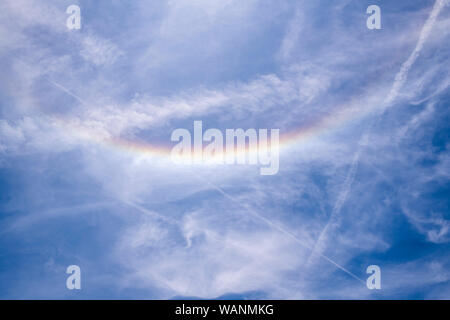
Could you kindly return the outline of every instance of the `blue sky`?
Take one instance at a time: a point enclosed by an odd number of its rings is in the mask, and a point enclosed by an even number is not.
[[[181,297],[279,299],[450,299],[450,244],[449,57],[450,4],[448,0],[411,0],[271,1],[267,0],[91,1],[3,0],[0,6],[0,274],[0,299],[168,299]],[[281,147],[279,174],[260,176],[258,167],[245,165],[177,166],[168,158],[108,143],[113,139],[171,147],[170,135],[175,128],[192,129],[194,120],[202,120],[204,128],[280,128],[280,135],[303,130],[328,118],[314,133]],[[82,290],[66,289],[66,267],[74,264],[81,267]],[[369,290],[365,284],[368,265],[381,266],[382,290]],[[381,7],[382,30],[368,30],[366,8],[373,3]],[[73,3],[81,7],[81,30],[68,30],[66,8]]]

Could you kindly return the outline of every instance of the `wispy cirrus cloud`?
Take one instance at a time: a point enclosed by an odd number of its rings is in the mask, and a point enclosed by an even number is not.
[[[444,1],[418,2],[414,10],[404,11],[401,3],[381,3],[385,23],[382,31],[373,34],[365,28],[365,4],[348,1],[331,4],[321,1],[314,2],[224,1],[186,1],[104,5],[80,1],[83,22],[81,32],[69,32],[65,27],[65,3],[36,1],[2,2],[0,33],[12,35],[1,38],[2,66],[5,71],[1,91],[0,152],[4,197],[0,205],[6,223],[0,234],[0,245],[22,273],[34,276],[46,264],[46,276],[25,284],[27,277],[18,282],[2,281],[0,295],[19,297],[71,297],[58,289],[58,273],[66,263],[79,262],[93,287],[85,297],[92,298],[197,296],[211,298],[234,293],[243,297],[282,298],[404,298],[419,292],[428,298],[435,295],[429,287],[446,285],[446,251],[448,244],[448,203],[445,196],[449,162],[446,127],[449,76],[444,67],[448,64],[448,7]],[[244,166],[176,167],[167,158],[142,153],[110,142],[115,139],[168,144],[171,131],[177,127],[189,127],[199,118],[209,127],[280,128],[283,133],[301,130],[316,123],[329,123],[304,139],[285,146],[280,156],[280,174],[269,178],[258,176],[256,168]],[[372,263],[382,266],[385,291],[374,293],[357,280],[366,278],[365,268]],[[384,109],[386,97],[393,104],[373,127],[357,160],[360,138],[373,121],[372,117]],[[25,247],[34,255],[35,265],[19,263]],[[323,256],[306,263],[318,238],[317,251]],[[1,279],[17,274],[17,270],[6,269]],[[408,247],[418,244],[425,249],[412,252]],[[334,227],[322,233],[330,221]]]

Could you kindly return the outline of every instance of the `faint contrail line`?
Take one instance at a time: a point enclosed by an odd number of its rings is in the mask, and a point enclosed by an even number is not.
[[[134,202],[127,200],[122,200],[123,203],[140,211],[146,214],[147,215],[160,219],[166,223],[173,225],[181,226],[180,225],[180,223],[176,220],[169,217],[167,217],[156,212],[151,210],[149,210],[138,204]]]
[[[432,10],[420,33],[419,39],[413,51],[408,58],[402,65],[398,73],[396,74],[394,82],[388,95],[384,101],[381,109],[375,120],[361,137],[359,142],[357,151],[345,180],[344,187],[335,204],[329,219],[318,238],[308,259],[308,263],[315,254],[320,254],[320,244],[322,243],[329,226],[335,223],[343,205],[347,199],[348,195],[350,191],[355,177],[359,162],[360,155],[364,146],[370,135],[371,129],[381,116],[389,105],[396,99],[402,86],[406,80],[409,71],[417,59],[422,48],[429,35],[440,12],[444,6],[449,3],[442,0],[436,0]]]
[[[303,247],[309,250],[314,250],[311,246],[306,245],[304,242],[299,239],[292,233],[268,219],[261,215],[255,211],[250,207],[244,204],[237,200],[226,192],[223,189],[207,180],[202,178],[198,174],[194,174],[195,177],[203,182],[208,184],[219,192],[227,198],[245,209],[249,212],[255,217],[261,220],[271,227],[287,236]],[[318,255],[336,267],[362,283],[366,282],[360,278],[353,273],[330,258],[319,252]]]
[[[47,81],[60,89],[66,93],[71,96],[84,105],[88,105],[83,101],[85,100],[82,99],[78,96],[62,85],[51,80],[47,78],[43,78]]]
[[[86,103],[78,96],[62,85],[49,79],[45,76],[43,76],[43,79],[60,89],[77,100],[84,105],[86,105]],[[28,63],[21,59],[17,57],[15,58],[17,60],[26,65],[28,64]]]

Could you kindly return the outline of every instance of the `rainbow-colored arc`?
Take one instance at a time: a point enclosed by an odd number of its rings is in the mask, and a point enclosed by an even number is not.
[[[375,110],[374,104],[369,104],[373,107],[360,108],[357,103],[350,103],[344,107],[335,109],[335,112],[329,114],[307,125],[284,134],[281,129],[279,143],[280,150],[287,147],[298,144],[310,138],[324,134],[342,126],[343,125],[358,118],[362,118]],[[166,146],[156,145],[146,142],[130,140],[118,137],[112,137],[106,134],[101,135],[95,130],[89,128],[79,123],[75,124],[62,118],[54,118],[65,130],[69,127],[78,134],[79,137],[105,145],[116,149],[125,150],[128,152],[165,158],[171,156],[171,151],[175,143]]]

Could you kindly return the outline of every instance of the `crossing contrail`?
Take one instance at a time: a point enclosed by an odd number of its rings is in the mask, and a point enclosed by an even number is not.
[[[325,236],[329,228],[338,223],[337,219],[341,211],[341,209],[347,199],[351,189],[357,170],[361,153],[366,141],[370,137],[370,133],[372,126],[397,97],[401,89],[407,78],[409,71],[417,59],[434,25],[439,14],[445,5],[449,4],[449,0],[436,0],[432,10],[426,22],[421,31],[418,42],[409,57],[402,65],[399,71],[396,75],[390,91],[383,103],[383,106],[376,119],[368,129],[362,136],[359,142],[357,150],[345,180],[343,189],[340,194],[333,208],[329,219],[318,238],[308,259],[308,264],[314,255],[320,253],[322,247],[324,246]]]

